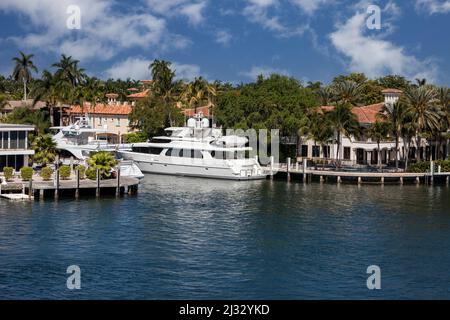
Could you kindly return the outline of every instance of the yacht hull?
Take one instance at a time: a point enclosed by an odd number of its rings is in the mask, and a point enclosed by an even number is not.
[[[250,170],[247,170],[247,174],[244,174],[245,169],[241,174],[235,174],[231,168],[227,167],[207,166],[203,165],[183,164],[168,163],[153,161],[145,161],[133,159],[134,162],[143,173],[161,174],[178,176],[197,177],[219,179],[240,181],[255,180],[266,179],[267,175],[263,174],[256,174]]]
[[[244,181],[251,180],[257,180],[266,179],[267,176],[263,174],[259,175],[248,175],[246,176],[236,175],[232,173],[231,169],[227,168],[221,168],[201,167],[185,165],[169,164],[157,163],[141,162],[137,161],[136,163],[140,169],[143,173],[147,173],[169,175],[179,176],[208,178],[228,180]]]

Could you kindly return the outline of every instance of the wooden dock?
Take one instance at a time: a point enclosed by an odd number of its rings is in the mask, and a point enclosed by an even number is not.
[[[4,198],[13,200],[17,198],[26,199],[39,199],[52,198],[57,199],[60,197],[72,197],[77,199],[81,197],[86,197],[117,196],[121,196],[125,194],[134,195],[138,193],[138,187],[140,182],[138,178],[130,177],[119,177],[115,179],[103,179],[91,180],[87,179],[61,180],[57,178],[49,181],[31,181],[19,183],[8,183],[0,187],[0,196]]]
[[[289,181],[297,181],[305,183],[317,182],[322,183],[333,183],[338,184],[342,183],[353,184],[380,184],[378,185],[393,184],[402,185],[406,184],[443,185],[449,185],[450,177],[450,173],[417,173],[395,172],[373,172],[351,171],[338,171],[290,167],[285,166],[283,167],[273,168],[273,172],[269,169],[268,171],[271,178],[282,179]]]

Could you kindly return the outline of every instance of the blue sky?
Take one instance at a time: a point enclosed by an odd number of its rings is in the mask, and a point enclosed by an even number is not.
[[[0,74],[8,75],[12,68],[11,58],[20,50],[35,54],[35,62],[40,70],[47,69],[63,52],[78,59],[89,74],[104,78],[113,77],[144,79],[151,77],[147,68],[150,61],[156,58],[172,61],[179,77],[189,79],[201,75],[210,80],[218,79],[235,83],[253,81],[258,74],[277,72],[293,76],[303,81],[321,81],[327,83],[336,75],[352,72],[364,72],[372,78],[388,74],[401,74],[411,79],[425,77],[438,84],[450,86],[450,43],[448,34],[450,30],[450,0],[374,0],[370,1],[320,0],[138,0],[131,1],[98,0],[0,0]],[[369,5],[377,5],[381,10],[381,30],[371,30],[366,27]],[[71,30],[67,28],[69,5],[77,5],[81,11],[81,30]]]

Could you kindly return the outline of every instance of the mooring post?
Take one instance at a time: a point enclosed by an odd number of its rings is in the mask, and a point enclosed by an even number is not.
[[[76,183],[75,198],[78,199],[79,199],[80,193],[80,189],[79,191],[80,185],[80,171],[78,170],[75,171],[76,175]]]
[[[273,180],[274,176],[274,156],[271,156],[270,159],[270,179]]]
[[[362,178],[360,177],[358,177],[358,185],[361,185],[362,183]]]
[[[416,178],[416,184],[419,185],[420,183],[420,178],[418,175]]]
[[[430,164],[430,184],[433,185],[434,183],[435,165],[434,161],[431,161]]]
[[[381,177],[381,185],[384,185],[385,183],[385,177],[383,177],[385,176]]]
[[[97,167],[96,172],[96,180],[97,184],[96,191],[96,197],[99,198],[100,196],[100,171]]]
[[[303,159],[303,164],[302,162],[303,166],[303,182],[306,183],[307,181],[307,177],[306,173],[307,167],[307,159]]]
[[[337,182],[339,185],[342,181],[341,182],[341,178],[339,175],[337,178]]]
[[[30,200],[33,194],[33,189],[32,191],[33,185],[33,178],[31,177],[29,181],[29,188],[28,192],[29,198]]]
[[[403,185],[404,183],[404,178],[402,177],[400,177],[400,185]]]
[[[291,165],[291,159],[289,156],[287,159],[287,181],[289,182],[291,180],[290,171],[291,167],[290,169]]]
[[[120,195],[121,181],[120,183],[121,173],[120,166],[117,171],[117,183],[116,196],[119,197]]]
[[[56,169],[55,174],[56,185],[54,197],[56,201],[59,197],[59,192],[60,184],[59,177],[60,179],[59,173],[59,169],[60,168]]]

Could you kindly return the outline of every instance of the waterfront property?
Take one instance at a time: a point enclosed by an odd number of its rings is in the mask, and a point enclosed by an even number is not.
[[[399,140],[398,151],[395,150],[395,142],[392,136],[378,143],[371,138],[368,133],[371,127],[378,121],[382,121],[382,115],[385,107],[391,108],[399,99],[403,93],[401,90],[393,89],[386,89],[382,91],[385,98],[383,102],[365,106],[355,106],[351,110],[362,129],[362,134],[347,136],[342,135],[339,153],[339,157],[342,161],[342,165],[377,165],[379,156],[381,164],[386,165],[393,162],[396,157],[395,153],[398,152],[398,158],[405,158],[407,151],[411,160],[422,161],[436,160],[436,149],[441,147],[426,139],[421,139],[419,147],[419,158],[416,157],[416,139],[412,139],[407,147],[402,139]],[[303,138],[299,144],[299,156],[298,161],[302,161],[305,159],[322,160],[326,162],[337,158],[338,150],[337,133],[333,138],[327,141],[325,145],[321,146],[311,139]],[[333,106],[321,106],[318,112],[323,113],[332,111],[335,107]],[[444,155],[448,154],[449,149],[447,145],[442,145],[440,152]],[[378,146],[381,150],[378,154]]]
[[[132,110],[132,105],[128,102],[117,102],[117,94],[107,94],[108,99],[108,103],[99,103],[94,106],[89,103],[85,103],[84,106],[76,105],[73,106],[67,110],[67,115],[68,113],[70,123],[75,123],[77,119],[86,115],[93,129],[101,129],[105,131],[104,135],[107,136],[108,140],[114,143],[121,143],[123,140],[123,136],[134,131],[130,126],[130,123],[128,117]]]
[[[29,149],[28,144],[28,134],[35,130],[33,126],[29,125],[5,124],[0,124],[0,171],[5,167],[12,167],[16,170],[28,165],[30,156],[34,155],[34,151]]]

